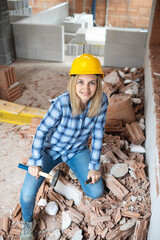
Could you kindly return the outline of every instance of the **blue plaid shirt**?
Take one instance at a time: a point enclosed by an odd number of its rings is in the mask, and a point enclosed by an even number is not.
[[[61,156],[64,162],[71,158],[77,153],[87,147],[87,141],[92,133],[92,148],[91,152],[90,157],[89,169],[96,170],[100,169],[100,156],[102,145],[106,115],[108,101],[107,96],[103,93],[102,105],[100,113],[96,116],[91,118],[87,117],[87,112],[89,108],[90,100],[87,107],[81,115],[72,116],[72,111],[70,101],[69,93],[67,92],[53,100],[49,109],[45,116],[38,127],[35,135],[32,147],[32,155],[28,162],[28,166],[43,166],[43,157],[44,149],[54,160]]]

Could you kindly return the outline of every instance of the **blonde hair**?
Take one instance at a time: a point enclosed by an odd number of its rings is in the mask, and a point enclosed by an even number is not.
[[[76,93],[76,86],[79,75],[75,75],[77,76],[72,76],[68,82],[68,90],[70,97],[71,104],[72,110],[72,114],[73,116],[80,115],[82,112],[80,101],[80,99]],[[89,109],[87,115],[89,117],[94,117],[99,114],[101,108],[102,100],[102,96],[103,92],[102,89],[102,85],[100,75],[98,75],[97,78],[97,86],[96,91],[94,95],[91,99],[91,101]]]

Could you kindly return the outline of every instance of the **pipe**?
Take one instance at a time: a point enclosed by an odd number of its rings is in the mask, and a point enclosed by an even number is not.
[[[92,7],[93,21],[93,25],[95,26],[96,25],[95,21],[96,9],[96,0],[93,0],[92,3]]]

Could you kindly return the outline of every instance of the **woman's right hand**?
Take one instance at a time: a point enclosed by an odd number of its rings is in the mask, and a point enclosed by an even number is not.
[[[41,171],[41,167],[39,166],[30,166],[28,167],[28,171],[32,176],[36,177],[37,180],[40,176],[39,175],[39,171]]]

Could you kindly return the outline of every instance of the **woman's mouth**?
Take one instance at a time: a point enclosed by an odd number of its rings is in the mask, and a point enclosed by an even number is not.
[[[87,96],[91,94],[88,92],[81,92],[81,94],[83,94],[85,96]]]

